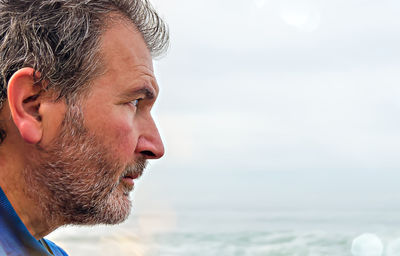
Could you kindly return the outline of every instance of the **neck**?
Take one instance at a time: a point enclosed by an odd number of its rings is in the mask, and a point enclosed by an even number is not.
[[[26,157],[29,153],[16,150],[18,143],[13,143],[7,142],[13,134],[7,134],[7,138],[0,146],[0,185],[5,194],[16,212],[28,230],[36,239],[40,239],[47,235],[58,227],[57,222],[49,212],[44,209],[41,203],[40,189],[33,185],[27,176],[24,175],[24,170],[27,166],[28,161]]]
[[[32,236],[34,236],[37,240],[42,238],[57,228],[55,225],[53,225],[37,205],[29,199],[25,194],[10,188],[9,186],[1,185],[2,188],[7,197],[17,214],[28,230]],[[20,199],[23,198],[23,200]]]

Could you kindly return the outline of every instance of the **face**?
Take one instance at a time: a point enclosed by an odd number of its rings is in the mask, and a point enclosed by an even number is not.
[[[49,146],[38,149],[38,154],[26,170],[27,183],[31,185],[32,193],[42,192],[40,204],[50,213],[62,213],[58,218],[67,224],[92,224],[103,223],[112,224],[122,222],[129,214],[131,205],[128,192],[133,189],[133,180],[141,175],[148,159],[160,158],[164,152],[160,137],[150,113],[158,94],[158,89],[153,72],[151,57],[142,37],[131,24],[122,21],[111,26],[102,36],[101,52],[102,60],[105,65],[105,73],[92,82],[89,94],[75,104],[68,106],[59,134]],[[44,192],[37,188],[46,188]]]

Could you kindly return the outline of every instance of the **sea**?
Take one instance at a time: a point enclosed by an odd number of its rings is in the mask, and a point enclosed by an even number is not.
[[[125,223],[115,226],[77,227],[62,227],[47,237],[55,242],[67,251],[70,256],[105,255],[164,256],[328,256],[400,256],[400,211],[320,211],[300,210],[282,211],[254,210],[250,211],[242,210],[198,210],[133,213]]]

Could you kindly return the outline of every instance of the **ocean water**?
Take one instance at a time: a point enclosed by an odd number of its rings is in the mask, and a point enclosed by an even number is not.
[[[71,227],[61,228],[48,237],[63,247],[71,255],[124,255],[145,256],[168,255],[181,256],[220,255],[235,256],[322,256],[328,255],[348,256],[391,256],[400,255],[400,212],[330,212],[292,211],[280,212],[258,211],[247,212],[239,211],[188,211],[184,212],[148,213],[134,214],[124,223],[118,226],[83,227]]]

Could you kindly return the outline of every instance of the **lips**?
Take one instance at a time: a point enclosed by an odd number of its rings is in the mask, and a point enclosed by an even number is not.
[[[133,189],[134,184],[134,180],[139,178],[141,175],[142,174],[134,173],[130,173],[126,174],[122,176],[121,180],[126,186],[130,187],[130,190]]]
[[[137,161],[136,164],[132,165],[127,167],[120,177],[120,181],[128,190],[132,190],[134,185],[134,180],[139,178],[141,177],[146,166],[146,161]]]
[[[126,174],[128,175],[124,175],[123,178],[135,179],[139,178],[140,175],[138,174]]]
[[[137,179],[138,178],[142,175],[143,171],[144,170],[136,170],[132,168],[133,169],[128,169],[121,175],[121,179],[122,178]]]

